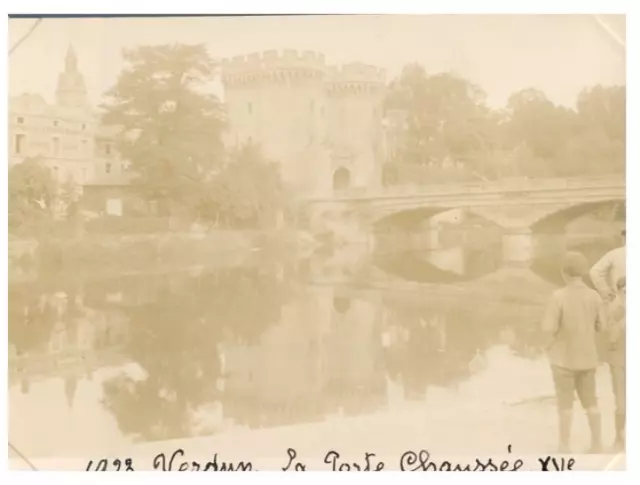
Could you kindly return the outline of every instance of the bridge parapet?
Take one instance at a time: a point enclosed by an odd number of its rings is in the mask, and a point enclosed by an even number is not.
[[[348,189],[335,193],[330,200],[345,200],[363,198],[379,198],[430,195],[477,194],[503,192],[537,192],[552,190],[598,188],[609,187],[622,187],[627,183],[624,174],[614,174],[612,175],[566,178],[540,179],[502,179],[497,181],[423,185],[405,185],[382,190],[377,189],[371,190],[363,188]]]

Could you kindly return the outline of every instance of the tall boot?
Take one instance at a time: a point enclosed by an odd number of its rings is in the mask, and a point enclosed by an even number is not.
[[[572,424],[573,412],[572,410],[566,410],[562,411],[559,411],[559,453],[570,453],[570,441]]]
[[[614,448],[616,451],[620,451],[624,450],[625,446],[625,434],[626,416],[626,412],[615,412],[615,439]]]
[[[601,417],[599,412],[594,410],[588,410],[587,413],[588,422],[591,433],[591,446],[588,453],[594,454],[601,453],[602,449],[601,422]]]

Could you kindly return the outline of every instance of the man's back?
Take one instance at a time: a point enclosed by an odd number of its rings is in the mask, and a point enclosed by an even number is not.
[[[598,364],[598,353],[596,343],[596,332],[603,327],[605,317],[602,299],[597,292],[589,288],[581,281],[575,281],[562,288],[555,291],[548,306],[542,327],[554,337],[549,349],[549,356],[551,363],[557,366],[573,370],[583,370],[596,368]]]
[[[590,276],[595,287],[604,297],[611,297],[615,295],[615,283],[621,277],[626,275],[626,245],[612,250],[605,254],[593,267],[590,272]]]

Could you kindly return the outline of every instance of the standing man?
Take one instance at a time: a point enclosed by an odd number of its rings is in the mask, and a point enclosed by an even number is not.
[[[593,284],[600,293],[605,301],[609,302],[609,323],[606,333],[608,337],[606,353],[606,360],[609,366],[615,403],[615,414],[614,418],[616,435],[614,449],[619,450],[624,449],[626,414],[626,327],[625,307],[626,287],[626,229],[621,231],[622,241],[621,246],[606,253],[591,269],[590,274]]]
[[[576,393],[586,413],[591,433],[591,453],[599,453],[601,448],[601,423],[596,392],[595,377],[598,361],[598,352],[596,342],[596,335],[604,326],[606,317],[601,296],[597,292],[586,285],[583,279],[588,269],[587,259],[580,253],[570,252],[565,255],[561,270],[565,285],[554,292],[549,301],[542,324],[542,328],[549,338],[548,354],[556,393],[559,418],[559,430],[560,452],[565,453],[569,452],[573,412],[574,395]]]
[[[590,272],[591,279],[596,289],[605,301],[610,302],[617,296],[616,285],[620,278],[626,276],[626,228],[621,231],[622,244],[621,246],[606,253],[592,268]]]
[[[626,399],[626,277],[621,277],[617,283],[618,295],[609,306],[609,318],[607,332],[607,360],[611,375],[615,406],[615,440],[612,451],[618,452],[625,449]]]

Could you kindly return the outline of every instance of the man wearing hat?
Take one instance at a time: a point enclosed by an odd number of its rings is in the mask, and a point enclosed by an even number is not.
[[[579,252],[570,252],[565,255],[561,269],[565,285],[554,292],[549,300],[542,324],[543,331],[549,336],[548,354],[556,393],[558,411],[560,452],[565,453],[570,452],[570,444],[573,410],[574,394],[577,394],[588,419],[591,435],[591,443],[590,452],[597,453],[601,451],[601,423],[596,392],[595,375],[599,361],[595,334],[602,329],[606,319],[602,299],[598,293],[586,285],[583,279],[588,270],[587,259]]]

